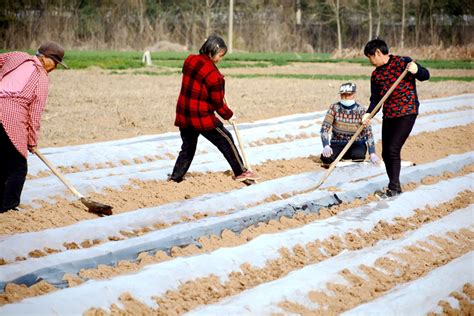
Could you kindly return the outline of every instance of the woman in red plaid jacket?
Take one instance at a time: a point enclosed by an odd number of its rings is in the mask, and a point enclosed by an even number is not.
[[[198,55],[189,55],[184,63],[182,71],[182,84],[180,94],[177,102],[175,126],[179,127],[183,143],[172,173],[168,180],[178,182],[182,181],[190,166],[195,154],[199,135],[202,135],[218,148],[230,165],[235,175],[235,179],[239,181],[254,180],[259,179],[256,174],[246,169],[243,164],[230,132],[225,128],[220,120],[215,115],[216,111],[225,121],[234,119],[233,113],[226,104],[224,96],[225,92],[225,84],[224,77],[215,65],[224,57],[227,51],[227,47],[223,39],[217,36],[210,36],[201,47]]]

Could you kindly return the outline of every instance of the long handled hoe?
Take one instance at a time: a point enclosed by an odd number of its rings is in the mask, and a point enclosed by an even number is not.
[[[71,183],[48,161],[37,148],[34,152],[47,166],[65,185],[80,201],[84,205],[88,208],[89,212],[90,212],[102,215],[112,215],[112,206],[93,201],[85,197],[75,189]]]
[[[234,131],[236,135],[239,146],[242,153],[243,158],[245,167],[250,171],[252,171],[251,165],[248,162],[245,150],[244,149],[243,143],[241,139],[240,134],[236,126],[235,122],[231,121],[228,122],[233,126]],[[258,181],[256,180],[246,180],[249,182],[254,183],[258,183]]]
[[[323,176],[320,181],[316,186],[304,191],[311,191],[317,189],[322,185],[332,172],[338,163],[354,142],[357,137],[362,131],[365,127],[362,123],[354,134],[350,140],[340,153],[334,162],[332,162],[330,166]],[[378,111],[383,104],[400,82],[406,75],[408,71],[408,67],[407,67],[386,93],[378,103],[374,109],[370,114],[369,119],[372,119],[373,117]]]

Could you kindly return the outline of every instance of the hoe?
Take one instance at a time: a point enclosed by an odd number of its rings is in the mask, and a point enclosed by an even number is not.
[[[85,197],[75,189],[71,183],[48,161],[38,149],[35,149],[34,152],[47,166],[63,183],[80,201],[84,205],[88,208],[89,212],[94,213],[101,215],[112,215],[112,206],[93,201]]]

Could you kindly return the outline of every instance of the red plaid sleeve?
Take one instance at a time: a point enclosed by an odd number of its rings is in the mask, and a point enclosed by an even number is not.
[[[226,120],[230,119],[233,115],[233,113],[228,107],[224,100],[225,94],[225,84],[224,80],[222,76],[216,72],[212,72],[207,78],[206,83],[207,89],[209,93],[212,104],[214,108],[222,118]]]

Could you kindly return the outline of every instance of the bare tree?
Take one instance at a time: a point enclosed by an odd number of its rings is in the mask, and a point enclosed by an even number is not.
[[[402,0],[402,9],[401,24],[401,28],[400,43],[400,47],[403,48],[404,48],[404,41],[405,23],[405,8],[406,0]]]
[[[233,49],[233,16],[234,4],[233,0],[230,0],[229,3],[229,15],[228,34],[228,49],[229,53],[232,53]]]
[[[342,40],[340,14],[340,0],[327,0],[334,14],[336,22],[337,28],[337,38],[338,44],[337,48],[339,52],[342,51]]]
[[[435,29],[433,13],[434,4],[434,0],[429,0],[429,12],[430,30],[430,37],[431,43],[432,45],[437,44],[437,41],[434,29]]]
[[[372,5],[371,0],[368,0],[368,17],[369,31],[368,40],[370,41],[373,37],[373,26],[372,9]]]
[[[205,35],[208,36],[211,32],[211,18],[212,12],[211,10],[214,4],[215,4],[215,0],[206,0],[205,13]]]
[[[376,0],[377,8],[377,24],[376,33],[376,37],[378,37],[380,36],[381,20],[381,8],[380,1],[382,0]]]

